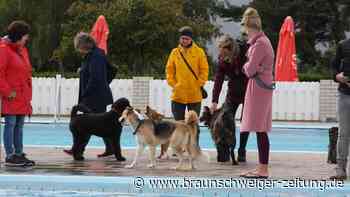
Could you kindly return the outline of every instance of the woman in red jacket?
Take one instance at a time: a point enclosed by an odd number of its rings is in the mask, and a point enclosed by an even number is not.
[[[32,96],[32,80],[31,76],[32,72],[32,68],[29,59],[28,52],[25,45],[29,37],[30,26],[26,23],[22,21],[14,21],[7,27],[8,35],[1,40],[0,47],[0,94],[2,103],[1,114],[5,117],[4,138],[4,143],[6,155],[6,160],[5,158],[6,165],[13,166],[31,166],[35,164],[34,162],[26,158],[23,152],[23,128],[25,115],[30,115],[32,112],[31,102]]]

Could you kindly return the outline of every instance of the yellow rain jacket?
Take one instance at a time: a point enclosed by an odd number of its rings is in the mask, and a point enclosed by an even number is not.
[[[202,98],[200,87],[203,86],[208,79],[208,70],[209,68],[206,55],[203,49],[199,47],[193,42],[191,48],[185,49],[180,45],[176,48],[173,49],[168,59],[166,67],[166,78],[169,85],[173,88],[172,93],[171,100],[182,104],[195,103],[201,102]],[[184,61],[179,52],[180,50],[184,56],[197,76],[198,78],[198,82],[191,72]]]

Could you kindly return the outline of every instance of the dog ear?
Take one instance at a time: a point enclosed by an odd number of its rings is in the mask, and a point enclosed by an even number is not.
[[[165,115],[161,114],[159,114],[160,119],[164,119],[165,117]]]

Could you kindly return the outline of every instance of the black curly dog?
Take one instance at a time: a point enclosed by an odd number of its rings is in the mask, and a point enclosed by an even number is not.
[[[125,98],[120,98],[112,104],[112,108],[110,111],[103,113],[90,113],[90,110],[86,106],[82,105],[77,105],[73,107],[71,113],[70,128],[73,138],[73,145],[72,149],[74,160],[80,161],[84,159],[83,155],[85,148],[89,141],[91,135],[102,137],[106,137],[111,139],[112,146],[115,151],[115,158],[119,161],[125,161],[126,159],[122,156],[121,151],[120,142],[120,138],[122,130],[122,126],[118,120],[122,113],[126,107],[130,106],[129,100]],[[82,114],[77,114],[78,110],[84,113]]]

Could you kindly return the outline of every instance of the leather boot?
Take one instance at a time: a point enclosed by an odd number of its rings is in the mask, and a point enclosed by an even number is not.
[[[337,147],[338,133],[338,129],[337,127],[333,127],[329,129],[329,141],[328,152],[328,156],[327,163],[334,164],[338,163],[337,162],[336,158],[337,156]]]
[[[346,180],[347,178],[346,168],[347,166],[347,160],[339,160],[338,158],[337,163],[337,167],[335,169],[336,173],[335,175],[330,177],[331,180]]]

